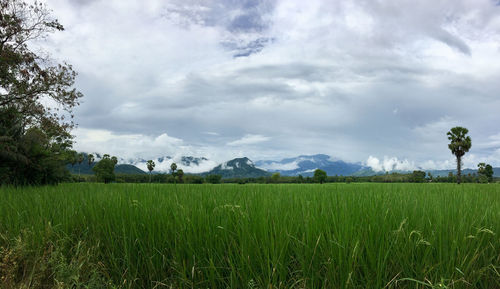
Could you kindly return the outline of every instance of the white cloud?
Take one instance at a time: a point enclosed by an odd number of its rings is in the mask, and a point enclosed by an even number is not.
[[[243,137],[237,140],[233,141],[227,143],[227,145],[232,146],[243,146],[257,144],[270,140],[270,138],[262,135],[256,134],[248,134]]]
[[[366,165],[372,168],[375,172],[388,171],[407,171],[416,170],[417,168],[414,163],[409,161],[406,159],[400,160],[396,157],[390,157],[384,156],[384,160],[379,160],[377,157],[369,156],[366,162]]]
[[[292,161],[294,162],[284,163],[274,162],[260,164],[259,167],[265,170],[275,171],[282,170],[294,170],[299,168],[298,162],[296,161]]]
[[[170,167],[172,163],[176,163],[178,169],[182,169],[186,173],[193,173],[193,174],[206,172],[209,171],[218,165],[216,161],[212,160],[203,160],[198,163],[200,164],[195,164],[191,163],[190,165],[186,165],[182,164],[181,156],[177,156],[171,159],[164,159],[161,163],[158,159],[154,159],[155,163],[154,172],[162,172],[166,173],[170,171]],[[126,162],[132,164],[145,171],[147,171],[147,165],[145,161],[132,161],[134,160]]]
[[[142,158],[153,158],[160,155],[165,155],[171,153],[178,154],[182,152],[188,154],[192,152],[191,148],[185,145],[181,139],[169,136],[165,132],[155,137],[138,134],[119,134],[106,130],[78,128],[74,131],[77,141],[75,145],[75,149],[86,152],[96,152],[102,154],[106,153],[117,156],[124,159],[141,157]]]

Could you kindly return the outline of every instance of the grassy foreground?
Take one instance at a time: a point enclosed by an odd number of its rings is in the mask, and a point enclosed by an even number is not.
[[[0,188],[0,288],[35,288],[44,286],[66,288],[351,288],[500,288],[500,185],[406,184],[252,185],[213,185],[65,184],[53,187],[27,188]]]

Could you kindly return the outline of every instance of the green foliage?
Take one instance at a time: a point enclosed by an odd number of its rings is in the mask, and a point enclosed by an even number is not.
[[[57,64],[53,66],[54,61],[45,57],[45,51],[33,51],[30,42],[42,40],[50,33],[63,29],[62,25],[50,16],[50,11],[41,3],[28,4],[20,0],[0,0],[0,172],[0,183],[20,185],[51,184],[64,180],[67,176],[64,170],[65,160],[73,164],[81,160],[70,155],[69,150],[72,143],[69,131],[73,126],[72,111],[82,94],[72,88],[76,74],[68,64]],[[58,105],[56,109],[46,106],[47,99]]]
[[[422,183],[426,181],[426,172],[417,170],[414,170],[412,174],[412,182],[418,183]]]
[[[494,174],[492,166],[488,164],[483,163],[479,163],[478,166],[478,174],[480,177],[480,182],[484,183],[485,182],[492,182],[493,180],[493,174]]]
[[[175,173],[177,169],[177,167],[176,163],[172,163],[170,167],[171,169],[171,173],[174,174],[175,174]]]
[[[147,163],[148,164],[146,164],[150,174],[150,183],[151,181],[151,175],[153,170],[155,166],[155,164],[153,160],[148,160]]]
[[[460,184],[461,182],[461,159],[465,154],[465,153],[469,151],[471,147],[471,138],[467,135],[468,129],[461,127],[453,127],[447,134],[448,138],[450,141],[448,147],[452,153],[456,156],[457,162],[457,183]]]
[[[115,180],[115,175],[114,171],[116,163],[112,158],[105,154],[104,157],[91,169],[94,171],[96,176],[99,181],[103,181],[105,183],[109,183]]]
[[[148,160],[146,164],[148,169],[150,173],[154,170],[155,166],[155,162],[152,160]]]
[[[0,184],[28,185],[49,184],[55,184],[70,177],[64,167],[69,153],[68,149],[69,144],[61,140],[54,140],[43,130],[37,127],[25,129],[20,124],[22,121],[22,115],[14,109],[10,108],[0,108]]]
[[[324,171],[320,169],[316,169],[314,172],[313,180],[317,183],[323,184],[327,179],[327,173]]]
[[[274,173],[271,176],[271,181],[275,183],[276,183],[280,182],[281,176],[282,175],[278,172]]]
[[[56,288],[55,281],[64,282],[57,288],[112,288],[113,284],[121,288],[245,288],[321,288],[458,288],[500,288],[500,265],[498,261],[500,242],[500,185],[465,184],[460,187],[450,184],[336,184],[321,185],[237,185],[93,184],[63,184],[56,187],[20,188],[2,187],[0,194],[0,276],[16,276],[18,281],[25,277],[29,286],[0,284],[0,288]],[[46,280],[44,286],[39,285],[39,280]]]
[[[222,176],[220,175],[208,175],[205,177],[205,181],[208,183],[214,184],[218,184],[221,183]]]

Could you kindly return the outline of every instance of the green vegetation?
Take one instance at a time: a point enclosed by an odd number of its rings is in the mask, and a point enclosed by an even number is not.
[[[493,181],[493,177],[494,173],[492,166],[488,164],[484,163],[479,163],[478,166],[478,168],[479,182],[484,183]]]
[[[297,185],[248,185],[70,184],[32,188],[0,188],[0,264],[1,288],[56,286],[63,288],[111,288],[424,288],[500,288],[500,185],[446,184],[354,184]]]
[[[456,158],[457,168],[457,183],[460,184],[461,182],[461,170],[462,162],[461,160],[465,153],[469,151],[471,147],[471,140],[470,136],[467,136],[468,132],[468,128],[458,127],[453,127],[447,134],[449,141],[450,139],[450,143],[448,147]]]
[[[147,168],[149,172],[150,177],[149,182],[151,182],[151,177],[152,171],[153,171],[155,166],[155,162],[152,160],[148,160],[147,163]]]
[[[50,33],[65,30],[57,20],[52,18],[44,4],[36,2],[27,3],[16,0],[1,0],[0,5],[0,184],[31,185],[56,183],[68,177],[64,167],[67,162],[81,162],[79,157],[71,161],[72,136],[68,133],[73,126],[73,108],[78,105],[82,94],[73,88],[76,73],[68,63],[58,64],[42,50],[30,44],[37,41],[43,41]]]
[[[320,169],[316,169],[314,172],[314,174],[313,178],[316,183],[320,183],[321,184],[325,182],[326,182],[327,178],[327,173],[324,171]]]
[[[103,182],[105,183],[109,183],[115,180],[115,175],[114,170],[115,166],[117,163],[116,157],[110,157],[109,155],[105,154],[103,157],[92,169],[95,173],[96,176],[98,180]]]

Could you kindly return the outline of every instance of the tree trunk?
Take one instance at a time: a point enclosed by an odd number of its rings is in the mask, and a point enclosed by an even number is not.
[[[461,182],[461,157],[457,156],[457,184],[460,184]]]

